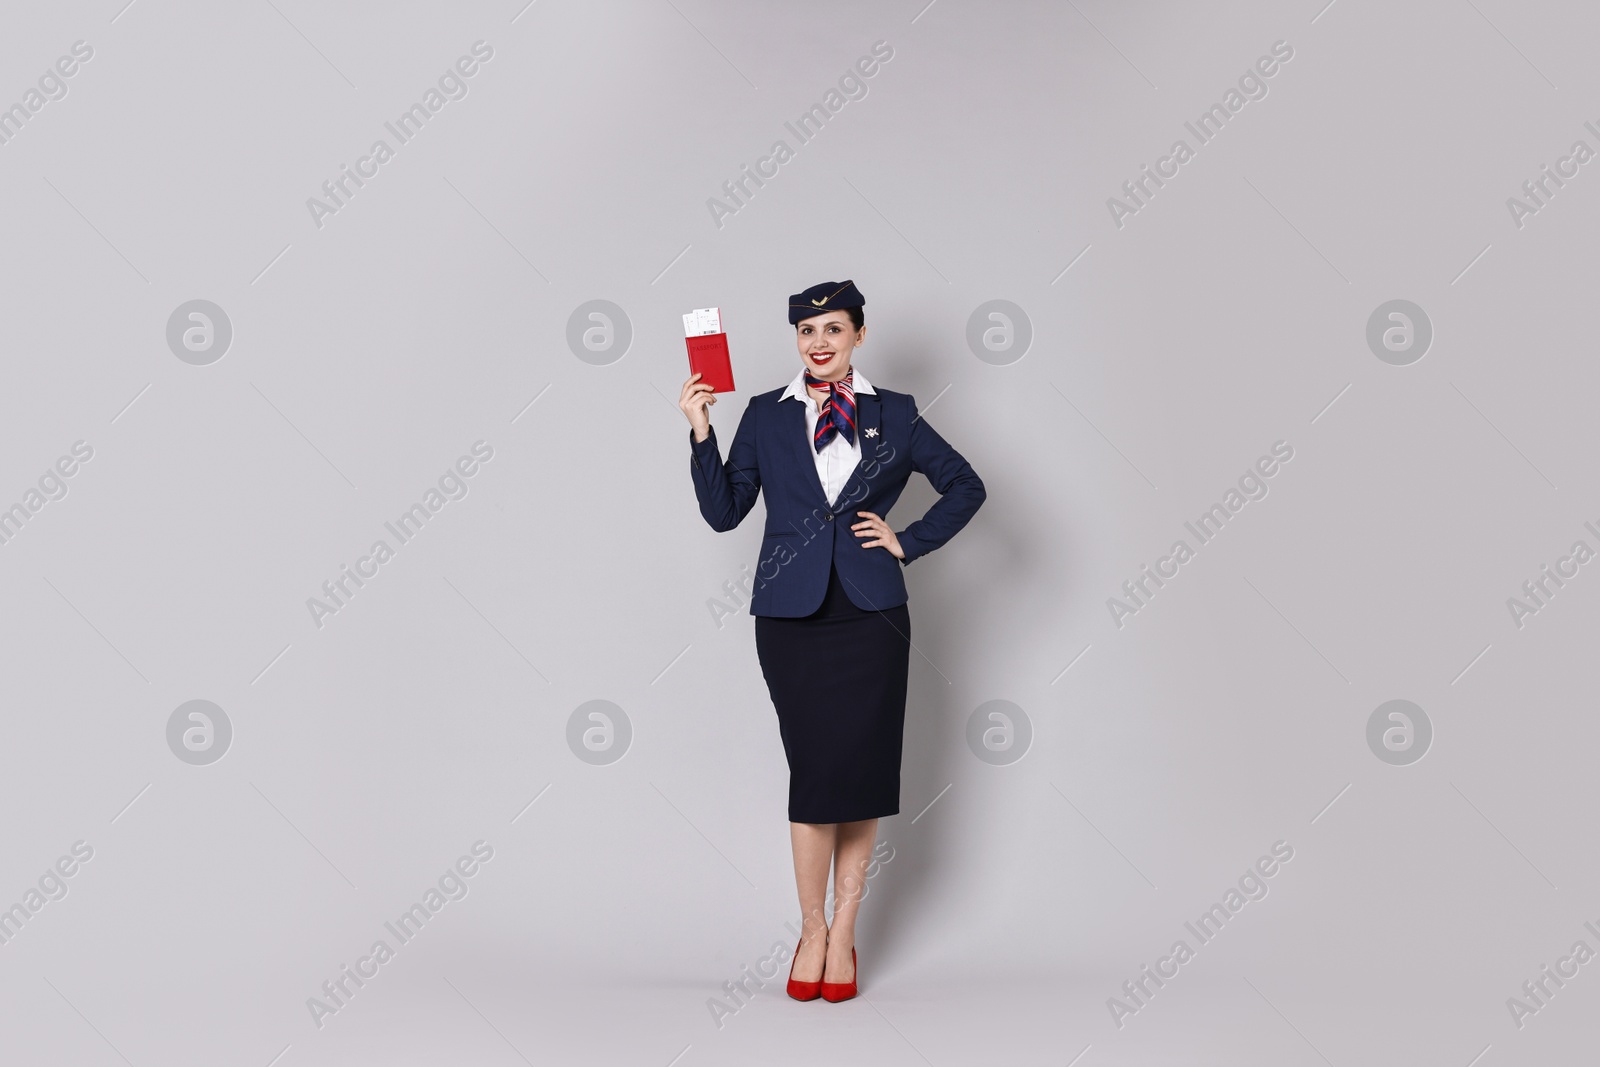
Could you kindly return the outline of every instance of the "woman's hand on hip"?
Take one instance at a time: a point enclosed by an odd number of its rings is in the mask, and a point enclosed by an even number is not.
[[[884,547],[897,559],[903,559],[905,554],[895,534],[886,522],[877,514],[866,511],[858,511],[857,514],[865,517],[864,521],[852,524],[851,528],[858,538],[875,538],[871,540],[865,540],[860,543],[865,548]]]
[[[710,384],[699,381],[701,374],[697,372],[689,377],[684,384],[680,398],[680,409],[684,412],[690,423],[697,441],[705,441],[710,433],[708,405],[715,403],[717,398]]]

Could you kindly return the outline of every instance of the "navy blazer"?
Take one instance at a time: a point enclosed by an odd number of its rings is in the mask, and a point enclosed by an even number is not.
[[[913,396],[884,389],[856,395],[861,460],[834,501],[826,499],[807,434],[804,401],[780,401],[787,387],[752,396],[743,415],[724,464],[713,427],[706,441],[696,442],[691,427],[691,471],[701,514],[715,531],[729,531],[742,521],[764,488],[767,515],[750,606],[751,615],[794,618],[810,615],[820,607],[826,593],[831,563],[852,603],[865,610],[882,610],[908,602],[902,566],[944,545],[967,524],[986,498],[984,485],[969,463],[919,416]],[[900,562],[884,547],[865,548],[850,526],[862,519],[855,512],[870,511],[886,519],[913,471],[922,472],[941,496],[923,517],[896,534],[906,558]]]

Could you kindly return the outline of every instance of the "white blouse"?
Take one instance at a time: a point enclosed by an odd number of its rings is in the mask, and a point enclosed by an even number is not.
[[[806,405],[806,429],[805,448],[813,455],[818,476],[830,505],[836,501],[859,462],[861,455],[861,438],[858,426],[855,442],[846,441],[842,434],[836,433],[821,451],[816,451],[813,444],[817,421],[820,414],[818,405],[805,386],[804,379],[806,371],[803,367],[779,400],[796,399]],[[875,389],[858,368],[852,368],[852,389],[857,394],[875,394]]]

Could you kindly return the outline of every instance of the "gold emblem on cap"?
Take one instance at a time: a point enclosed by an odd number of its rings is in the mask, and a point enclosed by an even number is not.
[[[840,288],[833,293],[821,299],[811,299],[810,304],[815,307],[821,307],[830,301],[846,288],[853,284],[853,280],[847,280]],[[805,306],[803,305],[790,305],[793,306]]]

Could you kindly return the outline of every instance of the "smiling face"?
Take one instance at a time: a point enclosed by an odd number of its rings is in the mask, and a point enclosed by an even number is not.
[[[848,372],[854,348],[864,342],[866,326],[855,328],[848,314],[843,311],[832,311],[801,320],[797,324],[797,347],[806,369],[815,377],[828,381],[841,381]]]

